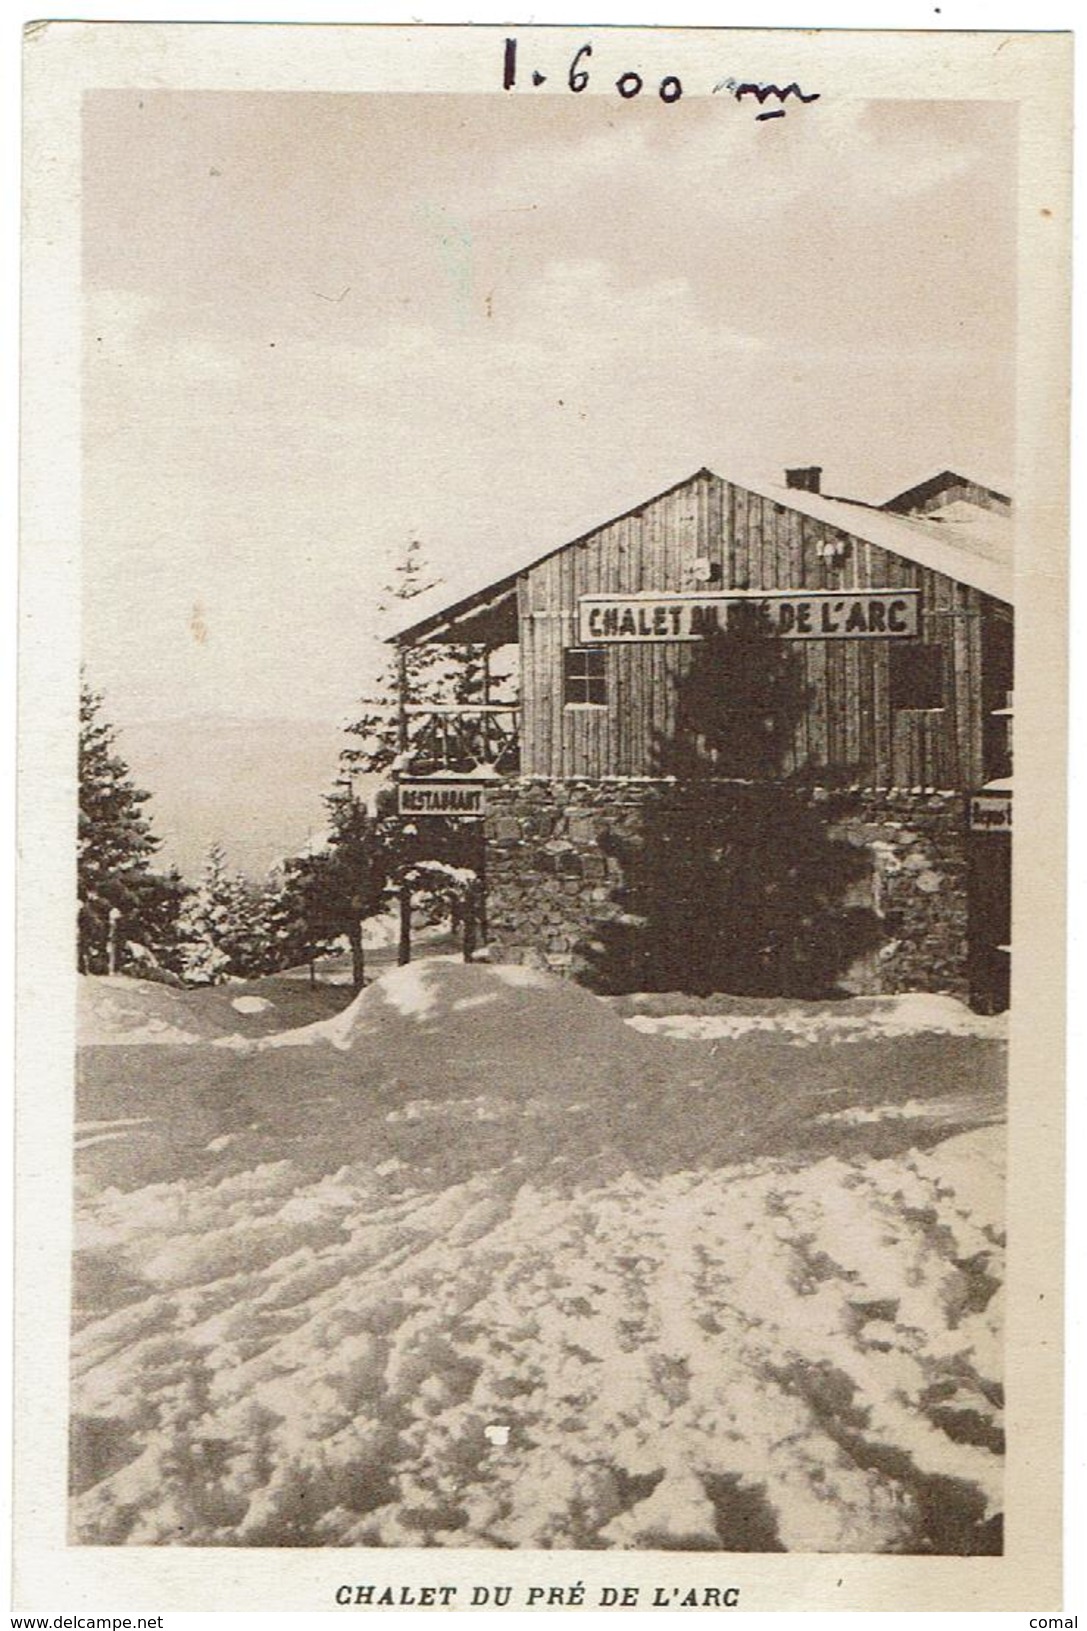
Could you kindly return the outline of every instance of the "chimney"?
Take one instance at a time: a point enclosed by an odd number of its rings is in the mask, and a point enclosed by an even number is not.
[[[785,469],[785,484],[788,489],[804,491],[816,494],[820,493],[821,487],[822,467],[814,466],[790,468]]]

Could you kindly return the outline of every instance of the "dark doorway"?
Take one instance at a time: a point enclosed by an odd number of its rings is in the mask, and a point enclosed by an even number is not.
[[[971,830],[969,834],[968,903],[968,964],[971,1007],[977,1012],[991,1014],[1006,1011],[1010,1002],[1011,928],[1011,830]]]
[[[982,693],[983,769],[985,781],[1006,777],[1011,773],[1011,734],[1008,713],[1014,686],[1014,636],[1010,610],[996,606],[987,610],[982,622]]]

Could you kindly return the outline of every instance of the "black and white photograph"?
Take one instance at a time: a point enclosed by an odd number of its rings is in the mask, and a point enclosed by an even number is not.
[[[1008,1563],[1005,1523],[1028,1418],[1004,1415],[1020,1342],[1006,1304],[1018,1095],[1008,1047],[1044,1074],[1060,1020],[1028,997],[1059,966],[1060,862],[1032,824],[1060,811],[1063,698],[1039,706],[1063,661],[1062,331],[1049,359],[1023,341],[1060,279],[1067,178],[1027,174],[1024,101],[1043,78],[1059,155],[1068,36],[1008,36],[1009,65],[924,73],[900,35],[832,41],[712,31],[545,28],[355,30],[337,70],[303,72],[314,30],[279,31],[267,84],[201,71],[182,26],[94,25],[78,100],[75,566],[53,749],[72,756],[53,880],[67,1021],[51,1063],[71,1078],[57,1158],[71,1296],[63,1312],[65,1498],[52,1543],[110,1573],[112,1556],[165,1554],[319,1554],[322,1608],[580,1606],[525,1594],[553,1580],[639,1580],[639,1607],[745,1607],[742,1560],[801,1553],[843,1568],[868,1557]],[[459,1574],[395,1572],[403,1550],[462,1554]],[[139,72],[108,73],[114,40],[149,35]],[[1028,260],[1024,197],[1057,248]],[[561,1554],[611,1555],[611,1574],[561,1572]],[[874,69],[901,45],[912,91]],[[231,30],[207,61],[246,60]],[[401,78],[384,88],[374,65],[389,51]],[[516,1552],[515,1577],[475,1565]],[[1037,1430],[1060,1432],[1056,1394]]]

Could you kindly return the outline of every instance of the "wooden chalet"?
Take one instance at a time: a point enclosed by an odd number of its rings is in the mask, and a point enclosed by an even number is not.
[[[697,634],[689,620],[732,599],[760,604],[769,628],[795,643],[807,701],[782,755],[781,775],[834,786],[968,791],[1008,772],[1005,710],[1013,684],[1011,503],[1007,497],[946,470],[876,506],[825,494],[817,467],[788,470],[781,485],[733,481],[704,468],[660,494],[450,602],[411,609],[412,621],[391,636],[400,645],[429,641],[519,650],[520,699],[436,712],[422,708],[406,722],[409,751],[427,739],[423,770],[478,770],[558,781],[653,777],[659,773],[659,744],[674,730],[677,684],[691,665]]]

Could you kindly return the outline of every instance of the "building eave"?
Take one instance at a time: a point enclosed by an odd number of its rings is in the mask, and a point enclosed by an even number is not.
[[[436,639],[436,631],[454,623],[481,608],[488,598],[516,594],[517,580],[526,572],[565,551],[585,544],[604,528],[636,516],[653,504],[699,479],[712,476],[713,472],[704,466],[647,498],[594,525],[573,537],[533,555],[503,577],[442,605],[422,618],[395,629],[385,637],[390,644],[415,643],[420,639]],[[466,635],[464,643],[471,643]]]
[[[771,484],[746,480],[732,482],[737,487],[831,527],[846,535],[870,543],[913,564],[934,571],[1010,605],[1014,600],[1014,573],[1012,563],[956,543],[949,525],[938,521],[855,504],[845,500]]]
[[[413,618],[385,636],[390,644],[415,644],[421,641],[495,644],[499,634],[515,633],[518,578],[560,553],[583,546],[607,527],[639,515],[653,504],[700,479],[718,480],[831,528],[849,537],[871,544],[914,565],[934,571],[1010,605],[1014,599],[1014,575],[1011,562],[957,540],[955,524],[763,481],[719,476],[705,464],[677,482],[560,543],[532,555],[499,578],[437,605],[420,617],[407,604],[403,614]],[[1011,523],[999,516],[1006,528]]]

